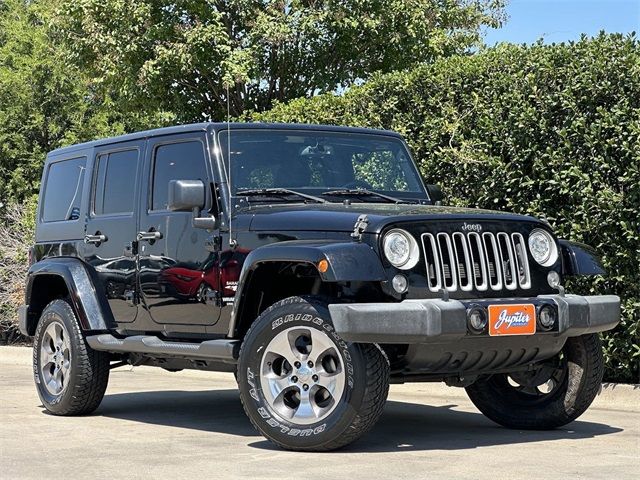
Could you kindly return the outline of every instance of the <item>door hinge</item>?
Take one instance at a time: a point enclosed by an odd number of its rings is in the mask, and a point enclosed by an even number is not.
[[[218,252],[221,250],[222,242],[222,237],[220,236],[210,236],[205,242],[205,248],[207,251],[214,252]]]
[[[124,249],[124,256],[127,257],[134,257],[138,252],[138,242],[136,241],[126,242]]]
[[[223,306],[221,293],[215,290],[208,290],[205,296],[205,303],[208,305],[219,307]]]

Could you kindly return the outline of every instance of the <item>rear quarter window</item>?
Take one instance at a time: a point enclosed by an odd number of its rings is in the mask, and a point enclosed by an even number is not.
[[[51,163],[48,168],[44,190],[41,218],[43,222],[71,221],[79,219],[87,157],[83,156]]]

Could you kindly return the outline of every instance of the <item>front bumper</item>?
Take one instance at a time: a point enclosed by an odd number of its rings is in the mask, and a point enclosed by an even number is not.
[[[609,330],[615,327],[620,321],[620,298],[612,295],[597,296],[559,295],[544,295],[539,297],[529,298],[476,300],[447,300],[435,299],[407,300],[397,303],[332,304],[329,308],[335,330],[344,340],[363,343],[408,344],[441,343],[452,343],[467,338],[481,338],[470,332],[467,325],[467,306],[480,304],[486,306],[493,304],[518,303],[551,304],[556,306],[558,316],[557,324],[552,331],[540,332],[530,336],[538,336],[571,337]],[[499,337],[508,341],[509,337]]]

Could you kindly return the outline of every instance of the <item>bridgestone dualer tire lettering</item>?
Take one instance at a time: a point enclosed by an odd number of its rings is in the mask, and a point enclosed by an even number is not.
[[[238,379],[241,400],[245,411],[254,427],[269,440],[284,449],[302,451],[327,451],[337,449],[355,441],[372,428],[381,416],[389,388],[389,362],[383,351],[376,344],[358,344],[343,341],[334,331],[326,303],[315,297],[290,297],[274,304],[260,315],[247,333],[240,352]],[[344,362],[347,376],[343,394],[334,410],[326,417],[315,423],[298,425],[284,418],[268,405],[262,390],[259,376],[263,350],[279,332],[297,326],[317,329],[326,333],[335,344]]]

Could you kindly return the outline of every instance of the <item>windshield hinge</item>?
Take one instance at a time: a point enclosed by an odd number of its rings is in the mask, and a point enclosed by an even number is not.
[[[356,241],[362,241],[362,234],[366,229],[369,223],[369,220],[366,214],[364,214],[359,216],[354,226],[354,229],[350,236]]]

